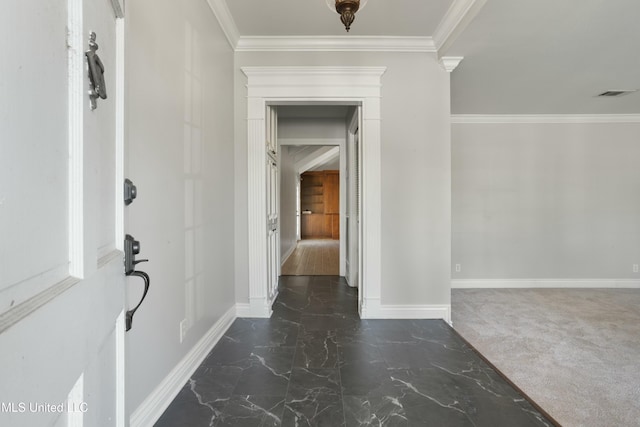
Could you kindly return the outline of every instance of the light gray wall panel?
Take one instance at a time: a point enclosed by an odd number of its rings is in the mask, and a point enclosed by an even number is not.
[[[452,259],[454,279],[603,278],[638,278],[632,271],[632,265],[640,262],[640,124],[454,124],[452,142],[453,194],[453,234]],[[455,273],[455,264],[461,264],[462,272]]]
[[[205,0],[158,3],[150,0],[127,2],[128,52],[126,63],[128,82],[128,175],[138,187],[138,199],[126,209],[129,216],[127,231],[142,243],[140,257],[151,260],[140,267],[151,275],[151,287],[147,298],[136,314],[134,327],[128,334],[128,353],[129,403],[131,412],[135,410],[228,309],[234,305],[234,194],[233,107],[233,53],[212,11]],[[181,344],[179,323],[187,317],[192,324]]]

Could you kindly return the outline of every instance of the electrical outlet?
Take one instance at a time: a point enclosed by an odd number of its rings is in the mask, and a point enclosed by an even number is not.
[[[461,273],[461,264],[455,264],[455,272],[459,273],[460,271]]]
[[[188,324],[187,319],[183,319],[180,323],[180,342],[182,343],[188,329]]]
[[[639,265],[637,264],[633,264],[632,269],[634,273],[638,273],[639,271]]]

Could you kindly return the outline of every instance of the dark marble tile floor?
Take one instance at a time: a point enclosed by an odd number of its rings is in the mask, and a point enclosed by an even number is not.
[[[160,427],[199,426],[325,426],[329,427],[374,426],[547,426],[553,425],[490,367],[442,320],[360,320],[357,314],[357,292],[337,276],[283,276],[271,319],[237,319],[155,425]]]

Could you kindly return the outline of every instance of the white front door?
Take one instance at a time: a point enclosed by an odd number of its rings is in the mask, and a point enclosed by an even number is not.
[[[0,236],[0,388],[0,396],[5,404],[0,412],[0,425],[23,426],[46,425],[63,426],[126,425],[124,392],[124,306],[122,168],[121,98],[117,96],[123,83],[117,64],[122,54],[119,43],[123,34],[121,22],[121,0],[26,0],[8,3],[0,18],[0,55]],[[103,78],[97,75],[95,81],[106,88],[106,99],[97,99],[97,108],[92,110],[88,93],[91,88],[88,80],[89,56],[93,59],[93,68],[103,72]],[[97,50],[91,52],[89,35],[96,33]]]

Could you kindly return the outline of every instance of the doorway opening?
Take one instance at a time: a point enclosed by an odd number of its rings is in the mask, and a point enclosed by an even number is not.
[[[359,163],[361,167],[361,202],[358,244],[358,268],[360,272],[358,284],[358,310],[361,318],[374,318],[379,315],[381,307],[381,149],[381,79],[386,67],[350,66],[346,67],[332,66],[258,66],[240,68],[247,78],[247,113],[248,225],[248,303],[238,303],[238,315],[242,317],[270,317],[273,303],[277,295],[277,288],[272,286],[270,263],[273,258],[268,253],[271,247],[269,236],[279,234],[276,224],[265,220],[265,213],[272,214],[268,200],[272,200],[265,193],[268,182],[266,173],[271,150],[269,128],[271,117],[269,106],[304,105],[336,105],[357,106],[361,142]]]
[[[312,168],[305,167],[298,169],[294,182],[281,181],[281,195],[289,188],[295,190],[296,205],[288,207],[296,209],[291,211],[291,216],[295,215],[297,236],[296,245],[288,248],[281,244],[281,249],[286,250],[283,259],[281,275],[340,275],[340,241],[342,237],[340,233],[341,212],[340,205],[340,147],[321,146],[284,147],[294,161],[300,155],[306,155],[307,159],[325,151],[331,156],[318,156],[327,159],[323,162],[317,158],[319,164]],[[286,198],[281,198],[281,211],[283,216],[286,208],[284,204]]]
[[[280,179],[280,237],[281,275],[321,275],[344,276],[346,260],[348,253],[345,239],[347,208],[346,180],[349,173],[345,155],[347,143],[347,125],[350,119],[357,111],[357,106],[339,105],[282,105],[277,107]]]

